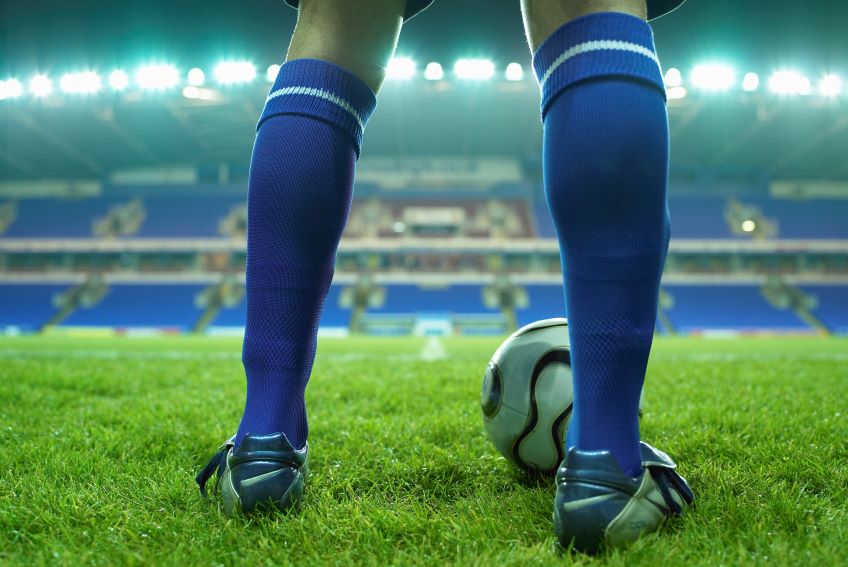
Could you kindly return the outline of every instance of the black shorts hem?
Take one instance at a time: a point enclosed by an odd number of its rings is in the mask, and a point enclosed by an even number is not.
[[[433,0],[407,0],[407,6],[404,18],[408,20],[427,8],[435,1]],[[287,4],[294,8],[298,7],[298,0],[284,0]]]

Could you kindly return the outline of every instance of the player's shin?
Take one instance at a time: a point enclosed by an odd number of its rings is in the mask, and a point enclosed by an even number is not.
[[[375,95],[361,80],[338,66],[316,59],[299,59],[284,64],[270,93],[260,121],[251,164],[248,201],[247,314],[243,359],[247,380],[247,401],[235,444],[239,444],[246,434],[284,433],[295,449],[306,443],[307,429],[304,394],[315,354],[318,321],[333,274],[335,254],[350,206],[355,167],[365,126],[376,105]]]
[[[574,379],[574,413],[569,430],[568,445],[583,450],[610,450],[625,474],[637,475],[642,469],[639,444],[638,405],[654,329],[658,290],[668,239],[666,196],[668,149],[667,119],[662,76],[656,56],[650,27],[640,18],[618,13],[599,13],[575,19],[552,34],[535,53],[534,66],[543,92],[544,146],[544,176],[549,205],[558,233],[562,257]]]

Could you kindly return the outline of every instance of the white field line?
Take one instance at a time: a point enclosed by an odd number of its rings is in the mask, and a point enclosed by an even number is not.
[[[439,337],[430,336],[422,349],[422,350],[419,356],[420,360],[429,361],[441,360],[446,358],[446,352],[442,342]]]

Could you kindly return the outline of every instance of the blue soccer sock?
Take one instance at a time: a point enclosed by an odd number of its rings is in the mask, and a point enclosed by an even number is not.
[[[534,55],[534,67],[541,85],[544,128],[544,176],[548,203],[557,228],[562,258],[574,380],[574,409],[566,444],[584,450],[610,450],[626,474],[638,475],[641,470],[638,406],[654,330],[660,280],[668,244],[669,228],[667,205],[668,132],[663,81],[649,24],[635,17],[618,13],[597,13],[568,22],[547,39]]]
[[[247,284],[247,317],[242,359],[247,379],[247,397],[243,416],[236,438],[237,445],[247,433],[265,434],[283,431],[295,447],[302,447],[308,435],[304,395],[315,355],[317,330],[323,304],[333,276],[336,251],[349,212],[356,163],[366,122],[377,104],[373,92],[355,76],[336,66],[320,60],[302,59],[288,62],[281,68],[260,120],[251,163],[248,200]]]

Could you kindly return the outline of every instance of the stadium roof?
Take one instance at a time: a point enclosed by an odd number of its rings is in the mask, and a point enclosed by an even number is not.
[[[266,93],[265,66],[280,60],[296,14],[277,0],[255,0],[249,4],[215,1],[120,3],[90,0],[83,10],[70,2],[4,3],[3,27],[6,37],[0,62],[0,82],[16,76],[16,83],[0,84],[0,91],[22,93],[19,98],[0,100],[0,178],[99,177],[117,168],[185,164],[248,164],[255,123]],[[848,46],[841,24],[848,20],[848,3],[829,0],[810,5],[782,0],[771,2],[765,13],[752,2],[690,0],[682,11],[656,23],[658,42],[666,67],[679,67],[687,98],[670,101],[674,170],[794,178],[848,178],[844,157],[848,141],[848,91],[836,97],[821,97],[819,80],[830,72],[848,82]],[[443,0],[407,27],[398,52],[418,63],[418,76],[410,81],[388,81],[381,96],[381,107],[368,129],[365,151],[373,155],[441,155],[478,156],[511,154],[536,160],[541,144],[537,89],[527,70],[527,56],[516,2],[491,2],[483,12],[473,0]],[[256,65],[259,76],[249,85],[222,87],[215,83],[215,62],[233,58],[244,59]],[[494,61],[498,75],[489,82],[461,82],[448,72],[459,57],[484,57]],[[152,62],[172,63],[176,82],[172,90],[148,91],[138,88],[137,66]],[[696,83],[724,80],[717,65],[695,74],[699,63],[725,62],[736,69],[729,92],[700,92]],[[809,90],[811,96],[776,96],[768,78],[778,69],[799,69],[799,77],[783,76],[790,89]],[[440,61],[447,73],[444,81],[427,81],[420,75],[429,61]],[[523,63],[526,77],[514,82],[504,80],[503,71],[511,61]],[[758,72],[760,85],[752,92],[743,92],[743,73]],[[205,92],[191,85],[190,68],[205,69]],[[113,69],[126,69],[127,75],[111,75]],[[127,83],[128,89],[117,93],[113,87]],[[798,77],[810,83],[796,88]],[[98,88],[96,95],[78,94]]]
[[[187,164],[210,165],[221,164],[248,164],[256,121],[268,84],[256,84],[235,89],[209,90],[220,95],[214,102],[187,98],[177,90],[165,93],[110,93],[89,97],[72,96],[50,99],[0,101],[0,130],[6,133],[0,148],[0,178],[98,178],[118,168]],[[670,102],[674,170],[734,175],[797,178],[848,178],[848,164],[845,159],[848,142],[848,98],[778,97],[767,93],[698,93]],[[514,84],[503,81],[466,84],[453,81],[431,82],[419,80],[386,84],[379,111],[370,124],[365,147],[368,155],[400,156],[445,155],[472,157],[509,154],[536,160],[542,144],[537,89],[531,78]]]

